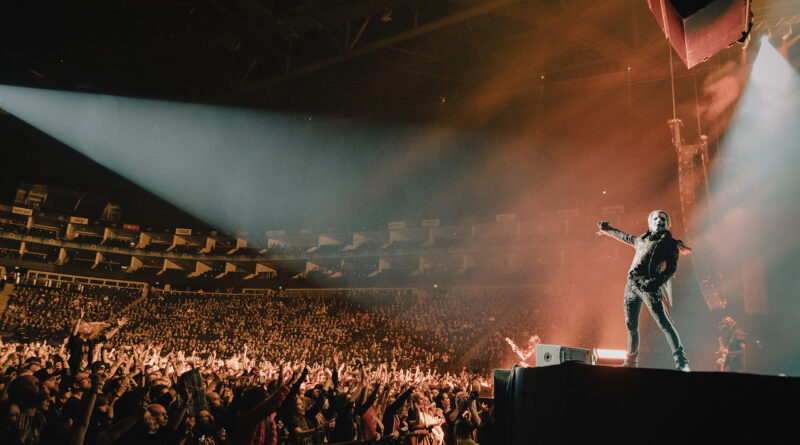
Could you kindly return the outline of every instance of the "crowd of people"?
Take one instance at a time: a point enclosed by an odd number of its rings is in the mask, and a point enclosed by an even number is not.
[[[235,444],[296,444],[345,443],[363,439],[364,443],[472,443],[491,443],[492,424],[491,401],[486,398],[489,383],[473,373],[442,374],[397,368],[385,363],[369,364],[358,359],[343,363],[338,355],[330,357],[330,366],[301,362],[272,362],[249,357],[247,348],[226,361],[213,355],[197,356],[181,352],[164,354],[161,345],[137,345],[119,350],[101,348],[125,322],[121,321],[109,332],[97,331],[79,321],[68,341],[60,345],[3,344],[0,359],[4,372],[0,384],[6,395],[0,403],[0,439],[6,444]]]
[[[491,299],[482,292],[466,293],[401,289],[325,290],[306,294],[275,292],[257,294],[150,291],[85,286],[53,287],[17,286],[0,318],[0,331],[8,336],[0,349],[2,400],[0,404],[1,442],[12,444],[80,443],[91,444],[176,443],[187,444],[313,444],[350,442],[412,444],[492,444],[492,368],[513,354],[509,348],[482,347],[513,328],[506,325],[532,312],[531,306],[517,303],[513,318],[501,311],[513,298],[514,292],[499,292]]]
[[[17,285],[10,296],[5,309],[0,316],[0,333],[12,335],[14,339],[23,342],[61,341],[69,330],[69,321],[81,307],[95,320],[107,320],[141,296],[141,290],[115,288],[86,285],[76,285],[60,287],[52,287]]]
[[[304,360],[328,357],[335,351],[342,352],[347,360],[355,356],[367,358],[372,362],[395,362],[402,367],[421,366],[446,372],[458,370],[463,366],[479,372],[488,372],[510,354],[508,347],[497,347],[496,339],[516,333],[534,313],[530,299],[519,298],[518,293],[494,291],[490,298],[484,292],[450,295],[446,292],[422,292],[405,289],[324,291],[313,295],[266,292],[261,294],[153,291],[128,310],[129,326],[111,344],[154,342],[164,345],[165,351],[182,350],[228,355],[248,344],[252,352],[274,361],[286,357]],[[89,317],[95,320],[107,320],[141,296],[141,290],[84,286],[80,289],[20,286],[11,297],[7,308],[0,316],[0,333],[11,334],[21,341],[59,341],[68,330],[68,320],[78,307],[84,307]],[[513,313],[503,309],[514,306]]]

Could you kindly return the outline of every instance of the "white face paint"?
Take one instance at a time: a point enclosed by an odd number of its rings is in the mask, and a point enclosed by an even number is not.
[[[660,232],[669,228],[670,224],[670,219],[668,213],[661,211],[657,210],[650,213],[648,220],[648,227],[651,232],[655,233]]]

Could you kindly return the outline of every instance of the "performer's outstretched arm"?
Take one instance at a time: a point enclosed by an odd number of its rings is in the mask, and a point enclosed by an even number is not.
[[[635,237],[618,229],[611,227],[606,221],[602,221],[597,223],[600,230],[595,234],[600,235],[605,235],[610,236],[620,241],[633,246]]]

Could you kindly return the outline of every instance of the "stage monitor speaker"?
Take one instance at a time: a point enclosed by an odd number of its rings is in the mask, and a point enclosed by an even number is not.
[[[692,68],[722,50],[737,42],[743,42],[749,33],[752,26],[753,17],[751,11],[751,0],[648,0],[651,11],[673,47],[688,68]]]
[[[587,364],[592,364],[591,351],[587,349],[573,348],[556,345],[537,344],[536,347],[536,367],[555,365],[566,362],[579,362]]]

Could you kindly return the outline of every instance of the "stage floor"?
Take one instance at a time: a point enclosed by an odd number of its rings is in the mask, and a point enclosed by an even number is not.
[[[628,443],[799,443],[795,426],[800,420],[797,409],[800,392],[800,378],[712,372],[686,372],[658,369],[593,366],[573,362],[536,368],[515,368],[511,370],[495,370],[495,415],[499,444]]]

